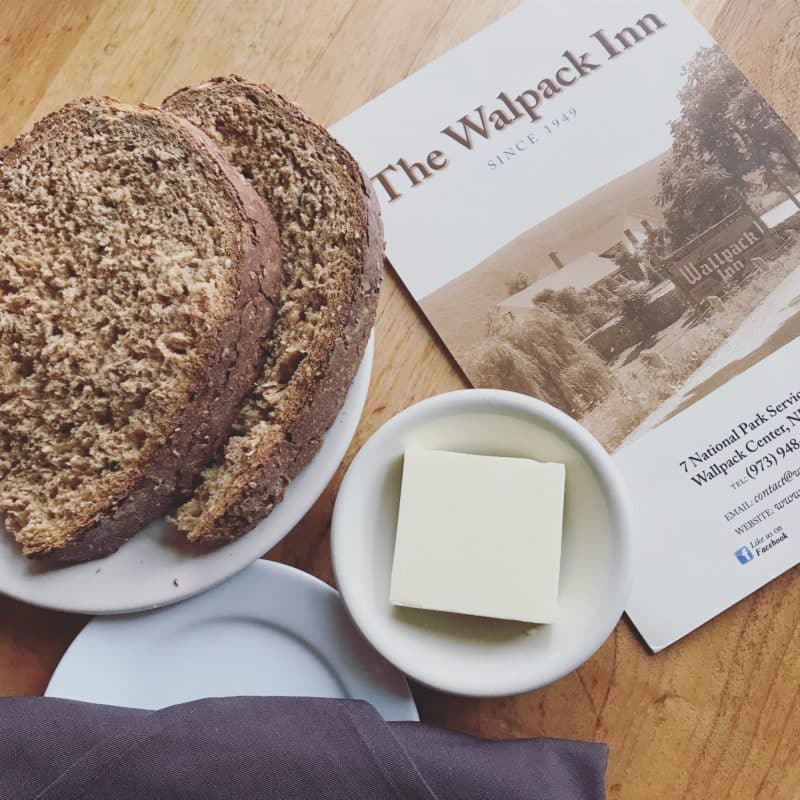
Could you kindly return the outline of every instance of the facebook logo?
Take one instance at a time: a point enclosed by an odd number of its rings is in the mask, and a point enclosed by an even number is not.
[[[753,560],[755,556],[748,546],[743,546],[735,552],[736,557],[741,564],[746,564]]]

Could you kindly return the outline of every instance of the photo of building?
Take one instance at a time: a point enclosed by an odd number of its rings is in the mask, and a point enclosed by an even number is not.
[[[584,289],[605,287],[612,290],[623,278],[622,271],[615,258],[621,250],[629,251],[642,245],[657,223],[655,219],[643,213],[626,211],[622,216],[614,219],[593,237],[601,242],[612,242],[600,252],[590,250],[564,264],[559,253],[554,251],[547,255],[556,268],[554,272],[501,302],[498,307],[502,309],[528,309],[538,291],[546,289],[559,290],[571,287],[579,291]]]
[[[600,188],[522,233],[473,269],[422,300],[423,307],[474,385],[503,387],[537,396],[576,417],[612,451],[670,418],[800,334],[800,151],[796,138],[717,48],[704,48],[684,68],[688,86],[678,94],[683,110],[680,119],[667,120],[674,143],[670,149]],[[689,89],[694,73],[715,76],[728,93],[724,103],[706,107]]]

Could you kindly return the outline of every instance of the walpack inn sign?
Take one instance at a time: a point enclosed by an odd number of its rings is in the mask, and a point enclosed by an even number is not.
[[[774,238],[761,221],[745,210],[738,209],[685,245],[671,255],[668,273],[678,289],[695,305],[710,296],[722,297],[737,283],[751,273],[754,268],[752,259],[774,249],[776,245]]]

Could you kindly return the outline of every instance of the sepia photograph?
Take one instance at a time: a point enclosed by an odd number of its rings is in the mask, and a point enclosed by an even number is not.
[[[666,151],[606,184],[515,238],[473,269],[424,298],[421,305],[474,385],[519,391],[551,403],[580,421],[611,451],[675,416],[800,334],[800,149],[797,138],[718,47],[701,48],[683,69],[679,117],[665,120],[673,142]]]

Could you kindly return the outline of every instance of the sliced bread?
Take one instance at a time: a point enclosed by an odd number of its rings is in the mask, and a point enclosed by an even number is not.
[[[267,207],[201,131],[177,116],[152,108],[135,108],[107,99],[85,98],[52,113],[0,154],[0,514],[27,556],[66,561],[88,560],[114,551],[147,522],[163,514],[175,491],[186,490],[226,436],[231,422],[263,363],[263,344],[274,317],[281,276],[277,232]]]
[[[363,354],[374,321],[383,261],[383,238],[377,201],[369,182],[349,153],[293,104],[267,87],[229,76],[177,92],[166,100],[163,106],[202,127],[272,208],[279,228],[283,269],[283,283],[278,317],[271,340],[271,350],[261,376],[244,403],[221,457],[203,473],[202,483],[177,513],[177,524],[192,541],[222,542],[246,533],[280,501],[289,482],[319,449],[324,433],[336,417]]]

